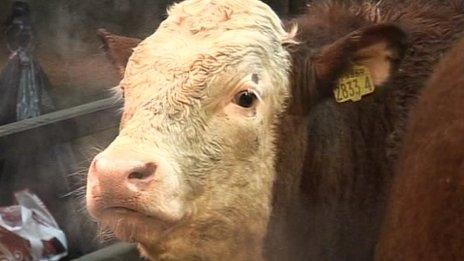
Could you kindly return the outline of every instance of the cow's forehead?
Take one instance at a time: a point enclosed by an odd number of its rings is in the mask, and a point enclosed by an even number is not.
[[[287,36],[277,15],[265,4],[256,0],[187,0],[170,8],[168,18],[163,21],[155,33],[140,44],[136,49],[130,60],[136,64],[151,63],[155,60],[162,64],[163,60],[172,65],[173,59],[186,66],[193,62],[198,54],[209,54],[213,55],[218,52],[227,53],[225,46],[230,45],[245,48],[254,44],[252,40],[262,41],[262,43],[278,43]]]
[[[224,66],[239,66],[239,62],[273,59],[276,53],[282,52],[282,43],[289,39],[289,35],[282,27],[280,19],[268,6],[259,1],[225,0],[218,1],[210,0],[188,0],[173,6],[169,11],[169,17],[161,24],[156,32],[141,43],[135,50],[129,62],[123,82],[124,87],[128,89],[143,85],[151,84],[159,88],[172,88],[176,86],[189,86],[193,94],[199,91],[208,79],[221,73]],[[253,56],[259,59],[252,60],[248,57]],[[250,67],[241,63],[242,68]]]
[[[258,23],[267,23],[275,28],[275,30],[280,30],[280,21],[276,14],[266,5],[260,1],[256,0],[187,0],[172,6],[168,11],[169,17],[162,23],[161,28],[169,28],[195,34],[201,31],[206,31],[228,29],[237,29],[246,27]]]

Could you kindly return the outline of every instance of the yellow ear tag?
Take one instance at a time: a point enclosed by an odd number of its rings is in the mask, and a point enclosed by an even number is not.
[[[363,66],[355,65],[350,68],[350,70],[343,74],[338,81],[336,89],[334,91],[335,98],[338,103],[342,103],[347,101],[351,101],[356,102],[361,100],[362,96],[366,95],[370,93],[374,92],[375,88],[371,75],[367,67]]]

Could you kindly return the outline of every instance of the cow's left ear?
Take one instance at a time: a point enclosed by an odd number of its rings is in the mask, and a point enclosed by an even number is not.
[[[336,82],[342,73],[350,69],[351,66],[356,65],[365,66],[370,72],[374,85],[378,86],[388,81],[393,72],[397,69],[400,62],[404,56],[407,46],[407,37],[405,32],[396,25],[388,24],[379,24],[355,31],[329,45],[322,48],[320,52],[312,58],[312,63],[319,92],[327,94],[331,94],[333,90],[336,86]]]
[[[120,79],[122,79],[124,75],[125,69],[128,61],[133,52],[133,48],[134,48],[143,40],[136,38],[132,38],[118,35],[110,33],[105,29],[98,29],[97,34],[103,44],[103,49],[111,62],[115,68],[118,72]]]

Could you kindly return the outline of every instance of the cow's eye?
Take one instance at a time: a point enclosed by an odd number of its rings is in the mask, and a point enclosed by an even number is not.
[[[254,105],[258,98],[257,98],[256,94],[252,91],[246,90],[247,91],[242,91],[237,94],[236,95],[234,98],[234,103],[235,103],[240,106],[246,108],[250,108]]]

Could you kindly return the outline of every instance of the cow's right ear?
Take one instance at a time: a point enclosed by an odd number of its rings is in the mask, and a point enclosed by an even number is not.
[[[141,39],[135,38],[126,37],[113,34],[109,32],[105,29],[98,29],[97,34],[100,38],[103,44],[103,49],[117,71],[121,79],[123,78],[126,66],[129,59],[132,54],[133,50],[141,41]]]
[[[347,71],[354,65],[360,65],[365,67],[370,72],[374,86],[380,86],[387,82],[398,68],[398,66],[403,57],[408,46],[406,33],[402,29],[395,25],[391,24],[377,24],[351,33],[326,46],[314,57],[312,62],[319,92],[322,93],[331,94],[336,82],[342,73]]]

